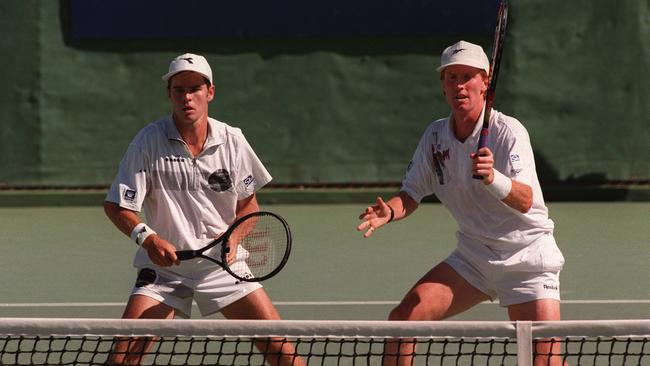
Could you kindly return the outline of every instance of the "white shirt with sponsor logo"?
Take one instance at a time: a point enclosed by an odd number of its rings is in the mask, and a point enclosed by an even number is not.
[[[176,246],[177,250],[198,249],[223,233],[235,219],[237,202],[253,194],[272,179],[267,171],[239,129],[209,118],[208,136],[202,152],[197,156],[192,156],[174,124],[173,119],[169,116],[144,127],[136,136],[129,146],[120,164],[118,173],[105,199],[133,211],[140,212],[143,208],[147,224],[163,238]],[[151,264],[146,251],[140,247],[134,261],[134,266],[139,267]],[[190,270],[183,261],[178,270]]]
[[[516,251],[528,245],[544,234],[553,234],[554,223],[549,218],[536,172],[532,148],[527,131],[518,120],[493,110],[490,117],[489,131],[487,145],[494,154],[494,168],[506,176],[532,187],[533,195],[532,208],[524,214],[506,205],[487,191],[481,180],[472,178],[470,154],[476,150],[482,123],[478,123],[471,136],[461,143],[454,135],[450,117],[430,123],[420,141],[402,183],[402,189],[418,203],[426,196],[435,193],[436,197],[448,208],[457,222],[459,242],[479,242],[493,249],[501,251]]]

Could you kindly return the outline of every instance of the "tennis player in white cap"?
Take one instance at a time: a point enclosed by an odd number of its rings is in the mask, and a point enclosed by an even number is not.
[[[443,95],[451,110],[450,115],[429,124],[421,138],[407,170],[399,193],[385,202],[380,197],[360,215],[361,223],[357,229],[367,237],[386,224],[403,219],[415,211],[424,196],[434,194],[451,213],[458,225],[456,250],[442,262],[436,265],[415,284],[389,315],[390,320],[440,320],[456,315],[484,301],[499,299],[500,305],[506,308],[511,320],[560,320],[560,272],[565,261],[553,237],[554,222],[549,219],[536,171],[532,148],[527,131],[519,121],[495,110],[491,112],[487,147],[476,151],[483,118],[489,71],[488,57],[479,45],[461,41],[443,50],[439,68]],[[386,364],[409,364],[409,357],[386,357]],[[536,357],[535,364],[548,364],[549,357]],[[387,348],[387,354],[397,352],[397,347],[393,344]],[[553,357],[550,364],[562,363],[560,358]],[[548,351],[550,347],[539,346],[538,351]],[[481,176],[482,180],[472,179],[473,174]],[[409,348],[399,350],[408,353]]]
[[[118,173],[106,197],[105,212],[119,230],[133,239],[139,247],[134,262],[138,276],[122,318],[159,318],[190,317],[193,300],[204,317],[220,311],[227,319],[280,319],[279,315],[260,283],[239,282],[216,264],[198,259],[180,262],[174,252],[178,250],[199,249],[222,234],[237,218],[259,210],[255,193],[272,179],[240,130],[208,117],[208,105],[216,95],[211,68],[203,56],[187,53],[173,59],[166,74],[162,78],[166,83],[172,111],[170,115],[144,127],[131,142],[120,164]],[[293,345],[280,342],[270,342],[257,346],[270,355],[265,359],[271,365],[304,365],[303,359],[294,357]],[[150,344],[143,342],[120,342],[114,347],[113,364],[140,364],[142,353]],[[144,209],[145,221],[137,214]]]

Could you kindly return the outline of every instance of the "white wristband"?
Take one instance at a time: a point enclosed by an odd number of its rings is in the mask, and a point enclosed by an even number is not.
[[[133,241],[138,245],[142,245],[147,237],[153,234],[157,233],[154,231],[144,223],[140,223],[136,225],[132,231],[130,236]]]
[[[491,184],[485,186],[488,191],[495,197],[501,200],[505,199],[509,194],[511,190],[512,186],[512,180],[501,173],[495,169],[493,169],[494,174],[494,178]]]

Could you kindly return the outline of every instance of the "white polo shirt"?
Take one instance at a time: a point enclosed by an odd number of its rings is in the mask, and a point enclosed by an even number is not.
[[[508,206],[490,194],[486,189],[482,181],[472,178],[470,154],[476,150],[482,123],[478,123],[471,136],[461,143],[454,135],[452,125],[449,117],[431,123],[422,136],[402,183],[402,190],[417,202],[421,201],[423,197],[435,193],[436,197],[448,208],[458,224],[459,242],[479,242],[493,249],[506,252],[520,249],[528,245],[541,236],[553,232],[554,224],[549,218],[536,172],[532,148],[527,131],[518,120],[493,110],[490,117],[490,124],[487,145],[494,154],[494,168],[508,177],[532,187],[533,195],[532,208],[524,214]]]
[[[127,209],[138,212],[143,208],[147,224],[163,238],[176,246],[177,250],[198,249],[223,233],[235,219],[237,202],[253,194],[272,179],[239,129],[209,118],[208,136],[202,152],[196,157],[192,156],[174,124],[172,117],[168,116],[144,127],[136,136],[128,148],[120,164],[118,173],[105,199]],[[134,266],[139,267],[151,264],[146,251],[140,247],[134,261]],[[185,261],[177,269],[183,272]]]

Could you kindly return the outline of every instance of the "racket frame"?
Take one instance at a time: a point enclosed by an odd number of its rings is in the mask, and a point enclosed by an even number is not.
[[[291,251],[292,241],[292,236],[290,228],[285,219],[274,213],[266,211],[256,211],[245,215],[236,220],[228,229],[225,233],[201,249],[176,251],[176,254],[179,260],[186,260],[196,258],[201,258],[209,260],[217,264],[234,277],[241,281],[250,282],[257,282],[266,280],[274,276],[281,271],[287,262]],[[248,220],[252,217],[260,217],[263,216],[271,216],[281,222],[284,229],[287,240],[283,257],[274,270],[263,276],[259,277],[244,277],[239,275],[232,269],[228,263],[227,258],[230,248],[226,243],[232,234],[240,225]],[[219,259],[203,254],[208,250],[221,243],[223,243]]]
[[[509,7],[508,0],[500,0],[497,14],[490,67],[490,72],[488,76],[488,86],[486,94],[485,110],[477,148],[477,152],[482,148],[487,146],[487,141],[489,133],[489,122],[495,94],[498,76],[506,34],[508,17],[508,9]],[[483,179],[482,175],[473,175],[473,179]]]

